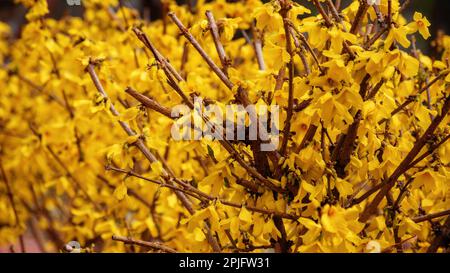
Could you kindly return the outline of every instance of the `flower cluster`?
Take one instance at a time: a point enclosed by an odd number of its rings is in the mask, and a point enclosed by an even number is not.
[[[84,251],[121,252],[127,251],[232,252],[408,252],[445,251],[445,235],[450,229],[450,127],[450,63],[450,37],[443,35],[433,42],[442,58],[430,58],[416,48],[415,39],[430,39],[429,21],[417,11],[410,23],[402,14],[404,7],[400,0],[381,0],[379,5],[357,0],[342,8],[330,0],[312,0],[314,11],[289,0],[273,0],[264,4],[260,0],[226,1],[198,1],[196,6],[181,6],[170,0],[162,1],[164,19],[151,22],[141,19],[137,11],[123,6],[116,0],[84,0],[84,18],[66,17],[58,20],[47,18],[48,9],[46,0],[18,0],[29,10],[19,39],[12,39],[8,25],[0,23],[0,209],[0,246],[8,246],[32,237],[43,251],[60,251],[70,240],[79,242]],[[211,125],[209,117],[201,115],[174,117],[168,114],[173,106],[183,104],[191,108],[197,95],[222,108],[230,104],[280,106],[280,143],[275,151],[261,151],[260,145],[264,140],[225,140],[175,141],[171,135],[171,125],[187,118],[200,119]]]

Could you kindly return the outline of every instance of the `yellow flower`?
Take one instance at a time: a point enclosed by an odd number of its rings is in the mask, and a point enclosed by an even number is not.
[[[283,25],[282,18],[278,12],[280,8],[278,1],[272,1],[262,6],[255,9],[252,15],[256,20],[256,27],[262,30],[266,29],[269,31],[277,30],[281,29]]]
[[[409,28],[406,26],[399,26],[397,27],[392,27],[389,32],[388,36],[386,38],[384,45],[385,50],[387,50],[390,48],[394,41],[398,42],[402,46],[406,48],[408,48],[411,44],[412,43],[408,40],[407,35],[409,32]]]
[[[125,183],[122,182],[115,190],[113,194],[119,201],[123,200],[127,194],[127,188],[125,184]]]
[[[234,36],[235,32],[242,20],[241,18],[223,18],[218,20],[218,23],[222,25],[221,32],[221,41],[224,43],[231,41]]]
[[[341,211],[336,208],[337,207],[326,205],[323,209],[321,213],[321,223],[324,230],[333,233],[337,233],[339,229],[346,226],[346,224],[344,220],[343,215],[340,214]]]
[[[415,12],[413,17],[414,21],[409,24],[408,25],[412,32],[417,32],[418,30],[420,34],[421,34],[424,39],[428,39],[431,35],[428,28],[432,25],[431,24],[426,17],[425,17],[419,12]]]
[[[290,56],[289,54],[284,47],[279,46],[272,43],[268,43],[266,47],[264,49],[265,54],[264,55],[265,59],[271,66],[274,71],[275,71],[279,70],[282,66],[290,61]]]
[[[49,12],[47,2],[46,0],[37,0],[39,1],[34,1],[34,3],[33,4],[25,2],[26,4],[27,5],[32,7],[26,15],[26,18],[31,21],[38,19],[48,14]]]

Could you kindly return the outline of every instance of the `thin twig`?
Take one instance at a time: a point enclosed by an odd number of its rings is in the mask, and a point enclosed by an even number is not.
[[[336,170],[340,178],[343,178],[345,175],[345,169],[351,158],[351,155],[354,149],[354,145],[357,138],[357,133],[362,117],[361,109],[356,114],[353,122],[349,127],[345,136],[342,146],[337,154],[337,159],[335,165]]]
[[[307,146],[313,139],[315,135],[318,128],[319,127],[313,124],[310,124],[307,131],[300,144],[295,151],[295,153],[299,153],[302,150],[307,147]]]
[[[297,34],[298,38],[302,41],[306,48],[311,54],[314,60],[318,66],[319,70],[323,73],[324,73],[324,71],[320,64],[320,63],[317,56],[309,43],[306,38],[296,27],[290,20],[287,19],[283,20],[288,22],[291,29]]]
[[[263,71],[266,70],[266,67],[263,54],[262,47],[262,40],[261,36],[263,35],[261,31],[257,30],[253,23],[252,25],[253,39],[253,48],[254,46],[255,53],[259,68],[259,70]]]
[[[412,162],[408,167],[408,169],[410,169],[417,165],[419,163],[424,159],[430,155],[435,151],[448,140],[450,139],[450,134],[449,134],[437,143],[432,145],[427,151]]]
[[[375,5],[374,3],[373,8],[377,17],[377,20],[380,26],[383,26],[384,22],[385,24],[384,17],[381,12],[379,7],[376,3]]]
[[[320,0],[313,0],[314,4],[318,10],[324,20],[327,27],[331,27],[333,25],[330,18],[329,18],[327,13],[325,11],[323,7],[319,1]]]
[[[126,87],[128,88],[124,91],[133,97],[141,103],[146,107],[160,113],[165,116],[169,118],[174,118],[176,117],[172,117],[172,109],[166,107],[160,104],[156,101],[138,92],[132,88],[130,87]]]
[[[108,165],[104,168],[108,171],[109,170],[125,174],[128,176],[132,176],[152,183],[155,184],[159,185],[159,187],[165,187],[174,191],[177,191],[182,192],[186,194],[202,201],[203,199],[197,195],[187,190],[178,187],[172,184],[164,183],[164,182],[153,179],[148,178],[137,173],[133,171],[129,171],[112,166]]]
[[[423,73],[424,76],[426,72],[421,61],[419,53],[416,46],[416,40],[415,36],[412,36],[412,51],[413,55],[419,62],[419,69],[421,73]],[[432,110],[432,104],[431,93],[429,88],[426,89],[427,99],[427,108],[430,110]],[[427,85],[429,84],[429,80],[427,75],[425,78],[425,84]],[[422,86],[423,82],[422,78],[420,76],[419,78],[419,85]],[[431,120],[435,118],[434,117],[431,113],[430,116]]]
[[[228,78],[224,72],[217,66],[209,56],[203,49],[198,42],[192,35],[189,31],[178,18],[173,12],[169,12],[168,15],[181,31],[182,33],[197,50],[210,67],[215,73],[229,89],[232,89],[234,85]]]
[[[450,209],[448,210],[447,210],[439,212],[426,215],[416,217],[412,219],[415,223],[418,223],[430,220],[437,218],[439,218],[445,216],[450,215]]]
[[[109,99],[109,98],[102,85],[96,73],[94,68],[96,64],[95,62],[91,60],[87,68],[93,82],[98,91],[105,99]],[[141,151],[148,160],[152,163],[157,161],[156,157],[151,153],[145,145],[142,140],[138,139],[135,143],[136,145]],[[130,127],[127,123],[119,120],[119,123],[125,132],[130,136],[135,136],[136,134]],[[115,116],[120,116],[119,112],[118,112],[115,107],[111,102],[109,111]],[[163,175],[166,176],[169,174],[163,169]]]
[[[364,0],[363,1],[359,0],[360,4],[357,12],[355,16],[355,20],[353,21],[352,26],[350,30],[350,33],[355,34],[358,32],[359,28],[360,25],[369,7],[369,4]]]
[[[296,220],[300,217],[293,214],[285,213],[267,209],[260,208],[249,205],[236,203],[217,197],[212,196],[205,193],[199,190],[188,183],[182,181],[178,179],[178,184],[183,185],[184,189],[172,186],[167,186],[160,181],[152,179],[147,178],[133,171],[129,171],[115,167],[111,166],[107,166],[107,170],[110,170],[118,172],[144,180],[154,184],[167,187],[176,191],[181,191],[202,201],[210,201],[214,202],[219,200],[221,204],[232,207],[239,208],[245,207],[246,209],[250,211],[268,215],[278,216],[278,217],[292,220]]]
[[[216,23],[215,19],[211,11],[207,10],[205,14],[208,20],[212,36],[213,36],[213,40],[221,62],[222,64],[222,69],[225,75],[229,74],[228,73],[227,71],[228,67],[231,63],[230,59],[226,56],[225,50],[221,42],[218,27]]]
[[[131,238],[132,237],[127,237],[115,235],[113,235],[111,240],[122,242],[126,244],[138,245],[143,247],[147,247],[152,249],[161,251],[169,253],[177,253],[177,251],[171,248],[166,246],[159,243],[145,241]]]
[[[339,14],[339,13],[334,3],[330,0],[326,0],[327,2],[327,4],[330,9],[332,14],[336,21],[340,23],[342,26],[344,31],[347,32],[347,30],[343,21]]]
[[[388,0],[388,12],[386,20],[387,21],[387,25],[390,26],[392,22],[392,0]]]
[[[367,49],[369,49],[383,34],[389,30],[389,26],[382,28],[368,41],[368,42],[364,44],[364,48]]]
[[[288,18],[288,13],[291,6],[285,5],[280,11],[280,15],[282,16],[284,25],[284,30],[286,42],[286,49],[290,56],[290,60],[287,65],[288,69],[288,102],[286,118],[284,125],[283,134],[283,138],[282,143],[280,149],[280,154],[284,156],[286,154],[287,146],[290,136],[291,123],[293,115],[294,95],[294,88],[293,84],[294,76],[294,52],[292,47],[291,38],[291,34],[290,27],[288,22],[283,19]]]

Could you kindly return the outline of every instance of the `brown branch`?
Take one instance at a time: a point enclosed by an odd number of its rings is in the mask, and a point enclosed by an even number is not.
[[[275,244],[275,252],[282,253],[288,253],[290,245],[287,239],[287,235],[284,223],[283,222],[282,218],[278,217],[279,216],[274,216],[273,219],[275,227],[280,231],[281,237],[280,236]]]
[[[383,78],[376,86],[372,88],[365,98],[365,101],[369,100],[375,97],[378,92],[384,84],[385,82],[385,81]]]
[[[366,187],[370,180],[369,179],[365,181],[360,183],[354,187],[354,191],[351,196],[348,197],[345,204],[344,205],[345,208],[348,208],[354,205],[353,203],[355,199],[356,196]]]
[[[392,0],[388,0],[388,12],[386,20],[387,21],[387,25],[390,26],[392,22]]]
[[[450,134],[449,134],[437,143],[433,145],[423,154],[412,162],[408,167],[408,169],[412,168],[419,163],[424,159],[430,155],[435,151],[449,139],[450,139]]]
[[[215,46],[222,64],[222,70],[225,75],[228,75],[227,71],[228,67],[231,63],[230,59],[226,56],[225,50],[220,40],[219,30],[214,17],[211,11],[207,10],[205,14],[208,20],[211,32]]]
[[[91,60],[87,68],[89,74],[94,84],[98,91],[105,99],[109,99],[109,98],[102,85],[96,73],[94,68],[96,64],[95,62]],[[149,151],[142,140],[138,139],[135,144],[148,160],[152,163],[157,161],[156,157]],[[127,123],[119,120],[118,122],[126,133],[130,136],[135,136],[136,134],[130,127]],[[111,102],[109,111],[115,116],[120,116],[119,113]],[[167,177],[167,172],[163,169],[163,175]]]
[[[344,31],[347,32],[347,30],[341,17],[340,16],[338,11],[334,3],[330,0],[326,0],[327,5],[331,11],[332,14],[336,21],[340,23],[342,26]]]
[[[307,108],[311,103],[313,99],[306,99],[301,102],[294,105],[294,107],[293,111],[298,112],[300,112]]]
[[[203,49],[199,43],[173,12],[169,12],[169,16],[181,31],[186,38],[194,47],[199,53],[205,61],[209,66],[229,89],[233,90],[234,85],[222,71],[214,62]],[[283,192],[284,190],[280,188],[275,186],[268,180],[264,178],[258,170],[254,170],[243,161],[229,142],[225,141],[221,141],[226,149],[233,154],[234,152],[234,156],[241,165],[251,173],[257,177],[263,184],[274,190],[279,192]],[[236,96],[245,106],[249,105],[247,92],[240,87],[239,86]],[[260,137],[263,139],[268,139],[267,134],[264,129],[264,126],[257,126],[262,129],[260,129]],[[256,113],[249,113],[252,118],[257,120],[253,120],[261,125],[260,121],[257,117]],[[256,152],[254,156],[261,157],[261,159],[265,158],[265,154]],[[264,164],[262,166],[264,167],[268,164]],[[174,88],[178,89],[175,85]],[[261,162],[265,162],[265,160]],[[261,170],[262,168],[258,168]]]
[[[167,187],[175,191],[183,191],[184,193],[188,193],[192,196],[202,201],[220,201],[224,205],[232,207],[239,208],[245,207],[247,210],[263,214],[276,216],[287,219],[294,220],[298,220],[299,216],[267,209],[260,208],[249,205],[236,203],[223,199],[209,195],[199,190],[190,184],[175,178],[178,181],[176,182],[185,188],[183,189],[173,186],[168,186],[160,181],[148,178],[138,174],[133,171],[129,171],[111,166],[107,166],[107,170],[110,170],[126,174],[149,182],[158,185]]]
[[[290,137],[291,123],[293,115],[294,97],[294,87],[293,83],[294,77],[294,51],[292,46],[291,37],[291,30],[288,19],[288,13],[292,7],[292,3],[288,0],[283,1],[277,1],[281,4],[281,9],[279,13],[283,19],[283,23],[285,36],[286,49],[290,57],[289,63],[287,64],[288,72],[288,104],[286,118],[284,125],[283,132],[283,136],[282,143],[280,149],[280,154],[285,157],[287,150],[287,145]],[[281,236],[276,243],[279,247],[274,248],[280,252],[285,253],[289,252],[289,244],[287,238],[286,229],[284,224],[282,218],[278,216],[274,216],[273,219],[275,226],[280,232]]]
[[[404,197],[407,192],[409,185],[411,185],[415,178],[409,177],[407,183],[406,181],[405,185],[402,185],[400,189],[400,192],[397,198],[392,206],[392,210],[394,214],[395,213],[399,210],[401,202],[402,202]],[[395,215],[394,216],[395,218]]]
[[[239,176],[236,180],[236,184],[240,185],[246,188],[250,191],[254,193],[258,193],[259,189],[258,185],[257,185],[254,183],[245,179],[239,178]]]
[[[314,60],[318,66],[319,70],[323,73],[324,73],[324,71],[320,64],[320,63],[317,56],[309,43],[306,38],[295,26],[292,22],[287,19],[285,19],[289,24],[290,28],[296,33],[298,37],[302,42],[305,46],[306,48],[311,54]]]
[[[165,70],[167,69],[171,75],[177,79],[178,81],[182,81],[183,79],[182,77],[170,63],[156,48],[150,40],[145,33],[144,33],[139,29],[135,27],[133,31],[138,38],[152,53],[160,65],[162,65],[163,69]]]
[[[325,0],[327,1],[327,5],[331,11],[332,16],[334,17],[337,22],[341,24],[344,31],[347,32],[347,30],[344,23],[332,1],[330,0]],[[355,53],[353,51],[350,47],[349,43],[348,42],[344,40],[343,43],[344,50],[349,54],[352,59],[355,59],[356,57]],[[328,20],[327,27],[331,27],[332,25],[332,23],[330,19],[328,19],[324,20],[327,22],[327,20]],[[321,11],[322,16],[327,13],[322,14],[321,7],[320,3],[317,4],[319,5],[315,5],[319,8],[320,13]]]
[[[261,151],[262,142],[260,138],[250,142],[250,147],[252,151],[256,170],[261,174],[265,176],[270,176],[270,167],[268,159],[268,152]],[[257,36],[262,34],[255,29],[254,24],[252,24],[252,28],[254,40],[253,44],[257,58],[258,62],[259,70],[265,70],[265,66],[262,51],[262,45],[260,37]],[[261,133],[267,138],[267,133],[265,129],[262,125],[259,119],[256,112],[252,111],[251,113],[249,112],[252,122],[258,123],[258,127]],[[239,88],[236,97],[247,107],[250,103],[247,92],[240,88]]]
[[[437,218],[439,218],[445,216],[450,215],[450,209],[448,210],[447,210],[439,212],[426,215],[416,217],[412,219],[415,223],[418,223],[430,220]]]
[[[272,245],[264,245],[258,246],[250,245],[246,245],[245,248],[239,248],[234,242],[234,245],[230,247],[226,247],[240,253],[245,252],[250,252],[255,250],[266,249],[270,249],[275,247]],[[229,233],[229,232],[228,230],[224,231]],[[230,240],[231,242],[231,239]]]
[[[288,69],[288,104],[286,118],[284,125],[283,132],[283,138],[282,143],[280,149],[280,153],[282,156],[286,155],[287,146],[290,136],[291,123],[293,115],[294,95],[294,88],[293,84],[294,76],[294,53],[291,42],[291,36],[290,27],[288,22],[283,19],[288,18],[288,13],[291,7],[289,4],[283,1],[284,5],[280,11],[280,15],[282,16],[284,25],[284,30],[286,42],[286,49],[290,56],[290,60],[287,65]]]
[[[395,249],[396,249],[398,254],[399,253],[404,249],[402,249],[402,245],[403,245],[407,242],[413,239],[417,238],[417,236],[415,235],[411,237],[397,243],[382,250],[381,253],[389,253]]]
[[[224,72],[217,66],[209,56],[203,49],[196,39],[195,39],[189,31],[178,18],[173,12],[169,12],[168,15],[177,26],[183,34],[199,53],[215,73],[229,89],[232,89],[234,85],[228,78]]]
[[[259,70],[263,70],[262,71],[266,69],[263,53],[262,48],[262,38],[261,36],[263,35],[261,31],[256,29],[254,25],[255,24],[252,24],[253,40],[253,45],[259,68]]]
[[[284,81],[285,81],[285,77],[286,67],[284,66],[282,67],[281,67],[276,77],[276,81],[274,89],[274,92],[282,89]]]
[[[424,74],[425,76],[426,72],[421,61],[419,53],[416,46],[416,40],[415,36],[412,36],[412,51],[413,55],[419,62],[419,71]],[[430,110],[432,110],[432,106],[430,89],[428,88],[426,89],[427,99],[427,108]],[[422,77],[419,77],[419,86],[422,86],[423,82],[423,81]],[[427,75],[425,78],[425,82],[428,86],[429,83],[429,80]],[[435,118],[433,116],[431,113],[430,116],[431,120]]]
[[[126,87],[128,88],[124,91],[141,103],[146,107],[160,113],[161,114],[169,118],[178,118],[176,117],[172,117],[172,109],[166,107],[160,104],[156,101],[138,92],[132,88],[130,87]]]
[[[170,253],[177,253],[177,251],[171,248],[166,246],[159,243],[145,241],[131,238],[132,237],[127,237],[115,235],[113,235],[111,240],[122,242],[126,244],[136,245],[149,248],[156,250],[165,252]]]
[[[369,7],[368,3],[364,0],[360,0],[360,4],[357,12],[355,16],[355,20],[353,21],[352,26],[349,33],[356,34],[363,19]]]
[[[335,0],[335,3],[334,4],[337,10],[339,11],[341,4],[341,0]]]
[[[74,134],[77,148],[78,152],[78,160],[79,162],[83,162],[84,160],[84,153],[82,147],[82,142],[81,144],[82,139],[76,126],[74,126]]]
[[[323,18],[327,27],[331,27],[333,25],[330,18],[329,19],[328,15],[319,1],[320,0],[313,0],[314,4]]]
[[[178,187],[172,184],[165,183],[157,180],[148,178],[137,173],[133,171],[129,171],[122,169],[109,165],[108,164],[105,168],[108,172],[109,170],[125,174],[128,176],[132,176],[152,183],[155,184],[159,185],[159,187],[165,187],[172,190],[176,192],[182,192],[197,199],[202,200],[201,197],[198,196],[189,191],[186,190]]]
[[[350,161],[351,155],[354,149],[354,144],[356,140],[357,136],[357,132],[359,127],[360,122],[362,118],[361,110],[359,110],[355,116],[353,123],[349,127],[346,135],[343,142],[342,146],[337,154],[337,160],[335,166],[337,172],[340,178],[343,178],[345,175],[345,169],[347,165]]]
[[[364,34],[363,45],[367,43],[368,42],[368,38],[371,33],[372,33],[374,26],[374,25],[370,23],[368,24],[367,24]]]
[[[180,73],[184,80],[187,76],[187,72],[185,70],[186,65],[188,61],[189,53],[189,46],[188,42],[185,42],[183,47],[183,51],[181,59],[180,72]]]
[[[350,204],[350,206],[353,206],[358,204],[362,202],[368,198],[373,194],[375,193],[385,185],[385,183],[381,182],[383,183],[380,183],[375,186],[374,186],[366,192],[360,197],[359,198],[355,198]]]
[[[390,27],[388,26],[379,30],[368,42],[364,44],[364,47],[366,50],[370,48],[384,33],[389,30]]]
[[[297,50],[296,51],[301,60],[305,70],[305,76],[307,76],[312,73],[308,63],[307,59],[304,53],[302,52],[305,50],[300,43],[299,39],[296,36],[296,34],[293,29],[289,26],[289,32],[293,40],[295,46]]]
[[[295,151],[295,153],[299,153],[302,150],[307,147],[307,146],[313,139],[316,132],[318,128],[316,125],[310,124],[310,125],[302,141]]]
[[[415,160],[408,166],[408,170],[410,169],[416,165],[421,161],[431,154],[439,147],[443,144],[449,139],[450,139],[450,135],[448,135],[445,137],[440,141],[429,148],[425,153],[420,156]],[[373,187],[362,195],[362,196],[351,201],[351,206],[355,205],[360,203],[371,196],[371,195],[375,193],[385,185],[387,184],[383,182]],[[406,184],[402,189],[394,205],[394,209],[398,208],[400,202],[401,196],[404,192],[412,180]]]
[[[133,197],[144,205],[149,208],[152,208],[152,204],[149,203],[145,198],[140,195],[135,191],[131,189],[127,189],[127,194]],[[116,189],[115,188],[115,186],[109,183],[108,179],[103,176],[98,174],[97,177],[97,178],[110,188],[112,190]]]
[[[378,5],[376,4],[374,4],[373,7],[373,9],[377,17],[377,20],[380,25],[381,25],[385,23],[384,18],[384,17],[381,12]]]

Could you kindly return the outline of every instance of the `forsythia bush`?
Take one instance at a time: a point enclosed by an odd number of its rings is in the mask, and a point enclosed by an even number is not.
[[[20,38],[13,40],[8,25],[0,23],[0,246],[16,245],[15,251],[22,251],[24,238],[32,238],[43,251],[71,251],[68,241],[77,241],[85,252],[163,251],[168,252],[382,252],[442,252],[449,248],[450,168],[449,116],[450,104],[450,37],[441,36],[434,42],[441,55],[440,59],[428,57],[415,47],[415,39],[430,38],[428,20],[416,11],[410,23],[402,14],[402,0],[354,1],[348,6],[336,6],[331,0],[313,0],[314,11],[288,0],[274,0],[264,4],[259,0],[198,2],[196,6],[180,6],[170,0],[162,1],[165,12],[162,20],[151,22],[140,19],[137,11],[121,6],[118,0],[84,0],[84,18],[65,17],[59,20],[47,18],[48,8],[45,0],[17,0],[29,9]],[[171,117],[171,107],[182,104],[192,107],[194,97],[202,97],[205,104],[215,104],[222,108],[231,104],[280,105],[280,141],[276,151],[263,151],[258,147],[266,140],[210,140],[176,141],[171,134],[171,126],[187,118],[208,119],[200,114]]]

